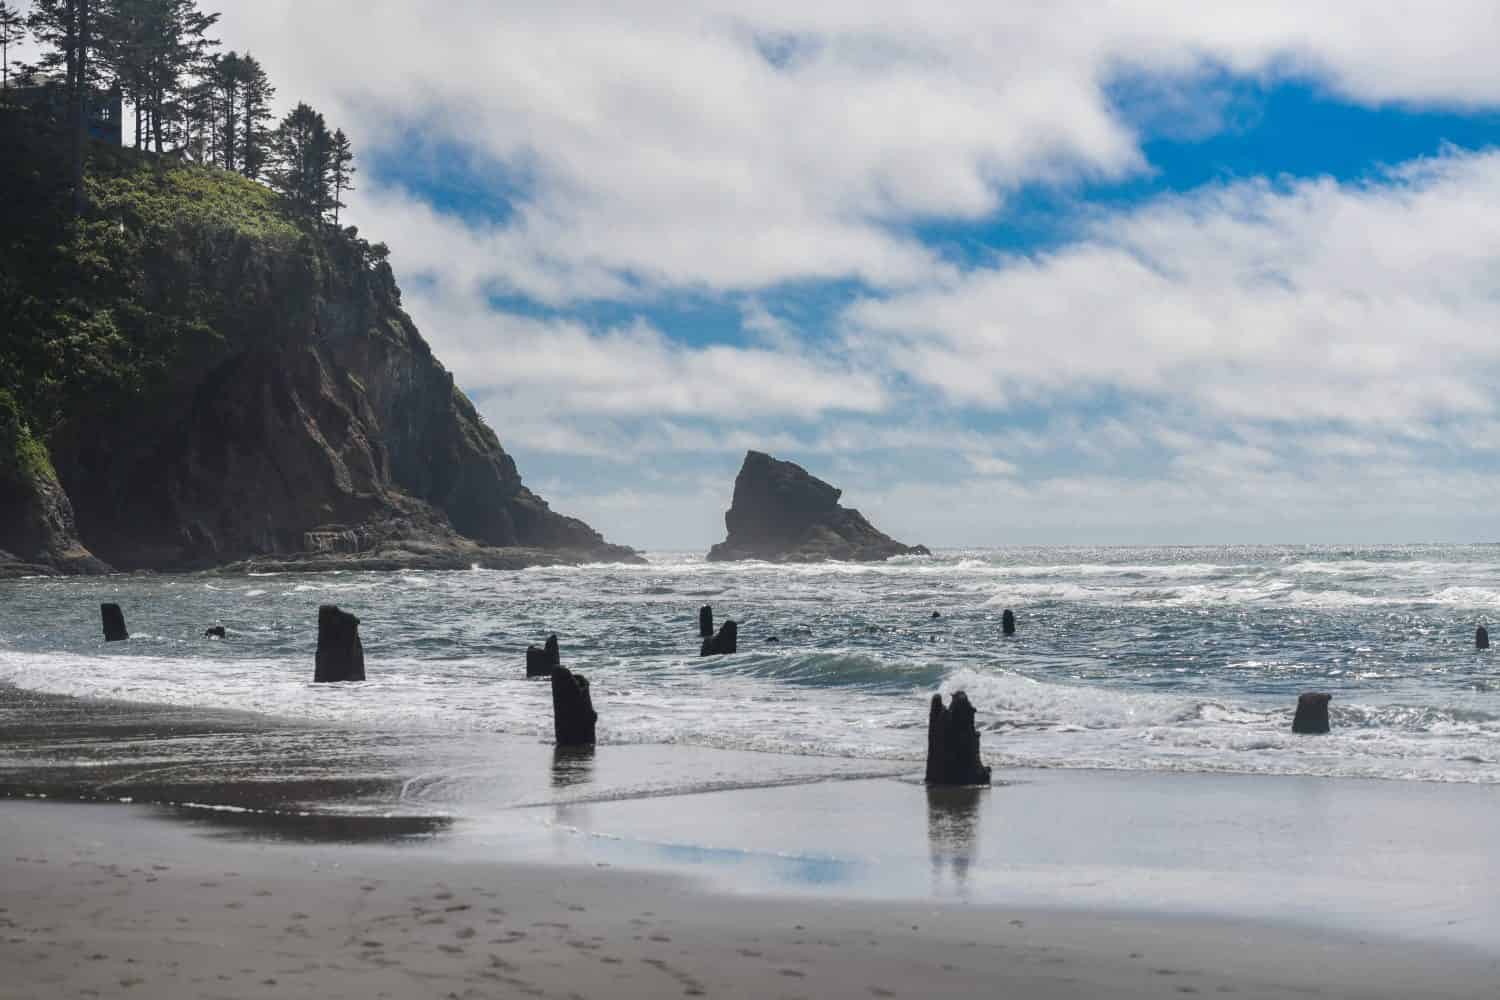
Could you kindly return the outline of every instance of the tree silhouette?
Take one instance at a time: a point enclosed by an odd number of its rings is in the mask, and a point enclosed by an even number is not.
[[[354,190],[351,181],[358,169],[353,165],[354,157],[351,143],[342,129],[337,129],[332,138],[332,166],[333,194],[331,206],[334,214],[333,223],[338,226],[340,209],[345,206],[341,199],[344,192]]]
[[[9,88],[9,73],[8,50],[10,45],[24,39],[25,31],[25,21],[18,10],[5,0],[0,0],[0,88]]]
[[[270,176],[271,186],[281,194],[295,213],[311,220],[320,220],[329,206],[333,165],[333,143],[322,114],[305,103],[300,103],[281,122],[272,138],[272,149],[276,165]]]
[[[240,60],[240,124],[241,172],[248,178],[257,179],[266,165],[270,133],[266,126],[271,120],[270,102],[276,91],[259,62],[248,51]]]

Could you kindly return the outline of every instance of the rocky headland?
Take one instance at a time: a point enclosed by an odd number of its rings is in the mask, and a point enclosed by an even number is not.
[[[795,463],[779,460],[761,452],[749,451],[737,476],[731,506],[725,515],[728,538],[712,547],[706,558],[711,561],[760,560],[777,562],[878,561],[901,555],[930,555],[924,545],[908,546],[880,532],[857,510],[840,506],[841,490],[817,478]]]
[[[258,569],[521,567],[534,564],[640,560],[634,550],[609,543],[583,521],[555,512],[524,484],[514,462],[405,313],[384,245],[367,243],[354,230],[299,223],[283,213],[270,190],[229,172],[100,147],[89,164],[90,217],[75,221],[45,164],[48,144],[16,113],[0,114],[0,182],[17,211],[0,254],[0,308],[7,330],[0,352],[0,575],[239,567]]]

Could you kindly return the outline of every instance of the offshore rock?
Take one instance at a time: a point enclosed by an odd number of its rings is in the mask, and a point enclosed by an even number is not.
[[[733,654],[737,652],[737,623],[733,620],[726,620],[721,627],[716,635],[704,640],[700,649],[700,656],[722,655]]]
[[[528,646],[526,653],[526,677],[549,676],[560,664],[560,652],[557,635],[553,634],[547,639],[542,649],[532,645]]]
[[[558,666],[551,673],[551,680],[554,715],[555,743],[560,746],[573,746],[592,745],[595,741],[595,724],[598,716],[592,705],[589,682],[583,675],[573,673],[566,668]]]
[[[714,632],[713,617],[713,612],[710,605],[705,604],[700,608],[699,615],[700,638],[707,638],[713,636]]]
[[[127,640],[129,637],[122,611],[119,605],[114,603],[103,603],[101,607],[101,615],[104,637],[106,642]]]
[[[975,725],[975,712],[964,691],[954,692],[950,707],[945,707],[940,693],[933,695],[930,707],[928,749],[924,782],[930,785],[989,785],[991,772],[980,759],[980,738]]]
[[[707,557],[711,561],[756,559],[777,562],[878,561],[901,555],[930,555],[925,546],[905,546],[874,528],[857,510],[839,506],[840,490],[806,472],[801,466],[750,450],[737,476],[731,506],[725,516],[727,539],[713,546]]]
[[[358,633],[359,618],[332,605],[324,605],[319,608],[318,642],[315,660],[315,683],[365,680],[363,648]]]
[[[1309,692],[1299,695],[1292,726],[1293,733],[1302,734],[1327,734],[1330,730],[1328,706],[1332,696],[1326,693]]]

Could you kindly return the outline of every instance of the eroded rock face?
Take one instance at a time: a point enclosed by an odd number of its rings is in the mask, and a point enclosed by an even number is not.
[[[749,451],[737,477],[731,507],[725,516],[728,538],[711,549],[707,557],[710,561],[753,559],[779,562],[854,561],[877,561],[900,555],[930,555],[926,547],[905,545],[880,532],[856,510],[839,505],[840,490],[815,477],[795,463],[778,460],[762,452]]]
[[[191,242],[203,234],[186,233],[184,247],[161,249],[174,268],[145,266],[140,295],[151,301],[179,285],[220,290],[213,331],[177,356],[165,358],[163,382],[130,406],[71,413],[49,439],[56,470],[85,544],[116,569],[180,570],[268,558],[283,568],[507,565],[554,561],[637,561],[634,551],[609,544],[583,521],[556,513],[523,484],[516,466],[405,313],[389,270],[372,269],[336,240],[327,244],[319,261],[246,242],[209,253]],[[185,260],[192,278],[174,272]]]

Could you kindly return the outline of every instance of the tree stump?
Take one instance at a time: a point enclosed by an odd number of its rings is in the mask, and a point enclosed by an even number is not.
[[[1292,726],[1293,733],[1302,734],[1327,734],[1330,730],[1328,707],[1332,696],[1326,693],[1308,692],[1299,696]]]
[[[1016,623],[1014,614],[1010,609],[1006,609],[1003,613],[1002,618],[1002,631],[1005,636],[1013,636],[1016,631]]]
[[[547,639],[543,648],[539,648],[534,645],[528,646],[526,653],[526,674],[528,678],[550,675],[554,669],[560,665],[560,653],[557,636],[553,634]]]
[[[1487,629],[1482,625],[1477,628],[1475,636],[1475,646],[1477,650],[1483,650],[1488,649],[1490,644]]]
[[[975,725],[975,712],[964,691],[954,692],[950,707],[945,707],[940,693],[932,697],[929,720],[929,733],[925,780],[929,785],[989,785],[991,772],[980,759],[980,738]]]
[[[101,615],[105,642],[128,640],[129,636],[122,611],[119,605],[114,603],[102,603],[101,608]]]
[[[566,668],[557,665],[551,672],[552,696],[554,715],[555,743],[560,746],[594,745],[597,714],[592,706],[589,681],[582,674],[574,674]]]
[[[222,626],[211,626],[203,632],[204,637],[222,639],[226,638],[226,629]]]
[[[358,633],[359,618],[332,605],[324,605],[319,608],[318,643],[315,660],[314,683],[354,681],[365,681],[364,659],[362,645]]]
[[[723,624],[716,635],[704,640],[700,650],[700,656],[732,654],[737,653],[737,623],[733,620],[727,620]]]
[[[713,613],[710,605],[705,604],[700,608],[699,615],[700,637],[705,639],[714,636]]]

